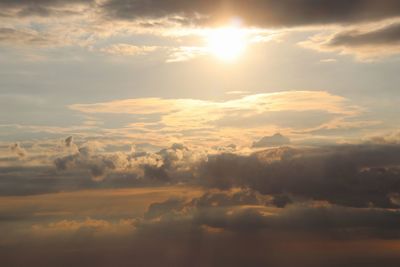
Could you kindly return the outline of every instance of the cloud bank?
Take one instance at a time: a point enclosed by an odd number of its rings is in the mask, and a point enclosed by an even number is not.
[[[39,156],[33,145],[24,144],[27,154],[22,158],[1,158],[0,223],[0,255],[6,264],[11,265],[28,261],[34,266],[72,265],[77,266],[117,264],[121,266],[139,265],[152,266],[186,266],[194,261],[194,266],[242,266],[248,264],[282,266],[325,266],[333,260],[343,266],[366,266],[372,262],[394,267],[399,262],[398,251],[400,199],[400,147],[394,135],[389,138],[373,139],[367,143],[316,147],[284,146],[244,153],[232,145],[225,149],[219,148],[212,150],[180,144],[175,144],[154,152],[141,150],[139,145],[124,151],[115,144],[112,150],[103,144],[92,141],[83,142],[78,138],[69,136],[55,143],[56,147],[46,146],[44,155]],[[314,257],[317,251],[321,258]]]
[[[8,159],[8,165],[3,165],[1,177],[3,182],[1,195],[24,195],[73,190],[118,187],[122,188],[150,186],[184,185],[211,189],[228,190],[236,188],[247,188],[266,196],[275,198],[276,206],[284,206],[288,203],[305,200],[316,201],[324,201],[331,204],[352,207],[364,208],[371,207],[398,209],[400,186],[399,157],[400,149],[398,144],[388,144],[368,143],[356,145],[339,145],[316,147],[284,146],[248,153],[244,153],[232,146],[224,150],[217,148],[211,150],[198,147],[188,147],[181,144],[176,144],[156,152],[136,151],[123,151],[108,152],[91,142],[80,145],[76,150],[66,146],[66,151],[44,156],[38,162],[39,156],[24,156],[23,161]]]

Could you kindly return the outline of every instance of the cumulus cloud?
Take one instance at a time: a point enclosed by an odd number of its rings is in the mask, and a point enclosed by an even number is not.
[[[178,185],[198,186],[208,189],[248,188],[266,196],[271,196],[275,206],[284,206],[299,199],[323,201],[333,204],[354,207],[363,207],[398,208],[397,196],[400,192],[399,147],[394,135],[383,139],[374,138],[366,143],[358,145],[335,145],[308,148],[294,145],[290,147],[277,147],[255,152],[238,149],[233,146],[209,148],[186,146],[178,143],[157,151],[130,150],[122,151],[115,150],[110,151],[92,142],[83,143],[76,149],[58,150],[40,157],[33,154],[22,162],[12,158],[2,163],[0,175],[2,182],[0,195],[24,195],[93,188],[154,186]],[[20,146],[14,144],[9,152],[18,153],[20,158],[27,154]],[[54,143],[55,149],[58,143]],[[16,163],[11,164],[10,160]]]
[[[123,168],[127,164],[125,155],[119,153],[115,153],[110,155],[104,155],[97,153],[93,153],[91,146],[84,146],[80,147],[77,153],[68,155],[63,157],[56,158],[54,161],[55,166],[58,171],[64,171],[68,169],[85,169],[89,171],[91,175],[94,180],[102,180],[105,176],[109,170],[114,170],[118,168]]]
[[[240,187],[251,189],[261,194],[272,197],[271,203],[282,208],[296,199],[323,201],[333,204],[354,207],[362,207],[399,208],[395,199],[400,190],[399,154],[400,150],[399,146],[395,144],[381,144],[367,143],[360,145],[340,145],[314,148],[288,147],[272,148],[247,155],[242,155],[234,152],[220,151],[212,154],[196,149],[190,149],[180,144],[176,144],[154,153],[143,152],[123,153],[95,153],[86,151],[86,147],[79,148],[79,153],[57,158],[54,162],[56,167],[59,171],[88,170],[94,180],[99,181],[103,180],[109,183],[118,183],[118,176],[130,175],[136,180],[148,185],[160,185],[183,184],[207,188],[228,189]]]
[[[201,168],[201,183],[208,187],[227,188],[243,186],[252,188],[264,194],[281,195],[279,194],[293,195],[310,199],[327,201],[336,204],[355,207],[366,207],[371,206],[393,208],[398,206],[391,199],[391,195],[399,192],[399,171],[398,167],[400,163],[397,156],[400,151],[397,145],[349,145],[323,148],[315,150],[286,148],[269,150],[248,156],[242,156],[231,154],[217,155],[208,159]]]
[[[205,159],[206,155],[201,151],[192,151],[181,144],[173,144],[171,147],[163,149],[155,153],[147,152],[137,152],[133,151],[129,153],[116,152],[112,153],[100,153],[92,143],[87,143],[78,148],[78,152],[59,157],[54,160],[54,165],[58,171],[79,170],[88,170],[93,180],[100,181],[104,179],[111,172],[117,172],[128,173],[139,179],[143,178],[155,182],[167,183],[181,181],[181,182],[192,177],[190,173],[195,165],[199,162]]]

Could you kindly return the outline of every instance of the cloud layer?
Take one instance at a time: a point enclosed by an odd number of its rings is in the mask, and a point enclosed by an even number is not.
[[[295,263],[299,266],[326,266],[331,260],[344,266],[366,266],[371,262],[393,266],[398,263],[398,248],[400,209],[400,147],[397,139],[383,138],[357,145],[348,144],[322,147],[284,146],[244,153],[233,145],[212,150],[178,144],[152,152],[136,146],[124,150],[116,144],[111,148],[99,142],[91,141],[83,142],[69,135],[54,146],[25,145],[26,155],[18,158],[8,146],[10,157],[1,159],[0,222],[0,255],[9,266],[27,260],[34,266],[73,265],[77,266],[117,264],[121,266],[139,265],[152,266],[185,266],[194,261],[196,266],[242,266],[250,263],[256,265],[288,266]],[[322,258],[315,258],[316,250]],[[43,148],[39,157],[38,146]],[[14,150],[22,146],[14,145]]]
[[[236,149],[234,145],[223,148],[206,149],[199,147],[188,147],[178,143],[155,152],[135,150],[110,152],[93,142],[76,145],[68,137],[63,149],[55,153],[41,156],[25,154],[3,161],[1,178],[3,183],[1,195],[25,195],[72,190],[117,187],[163,186],[180,184],[205,188],[227,190],[235,188],[249,188],[261,194],[275,198],[274,202],[276,206],[284,206],[289,203],[303,200],[322,201],[332,204],[353,207],[373,207],[398,209],[400,186],[399,157],[400,149],[398,144],[388,144],[368,143],[356,145],[335,145],[310,148],[298,146],[288,147],[278,147],[247,153]],[[18,145],[14,145],[12,150],[17,152]]]
[[[228,140],[225,142],[235,142],[239,134],[241,142],[245,141],[252,142],[240,133],[246,128],[246,133],[255,136],[268,132],[273,133],[279,130],[285,133],[316,131],[322,129],[335,129],[349,126],[357,129],[357,119],[363,112],[363,108],[351,104],[346,98],[321,91],[285,91],[276,93],[250,95],[235,99],[223,101],[212,101],[188,99],[137,98],[90,104],[74,104],[69,106],[70,110],[78,111],[100,119],[105,114],[112,116],[120,116],[124,114],[136,116],[136,120],[120,129],[119,133],[125,132],[128,134],[137,131],[144,132],[155,139],[156,135],[162,134],[163,138],[167,135],[180,135],[182,140],[190,139],[194,143],[196,135],[198,143],[207,132],[208,139]],[[349,119],[353,120],[351,126],[347,123]],[[206,140],[208,146],[211,140]],[[361,124],[365,127],[368,122]]]
[[[42,201],[42,212],[32,214],[23,218],[25,225],[21,223],[21,217],[4,217],[5,211],[0,207],[2,215],[0,222],[6,230],[7,220],[20,227],[3,232],[3,238],[0,244],[0,254],[6,264],[16,264],[29,260],[31,266],[51,266],[55,264],[81,266],[93,265],[106,266],[113,264],[120,266],[131,266],[132,262],[138,265],[155,266],[186,266],[190,264],[194,266],[242,266],[250,263],[256,265],[270,265],[282,267],[295,264],[299,266],[334,266],[329,264],[333,262],[342,266],[371,266],[370,262],[394,266],[398,263],[399,211],[369,208],[363,209],[341,207],[314,202],[292,205],[285,208],[276,208],[269,206],[268,200],[250,190],[213,191],[193,196],[178,194],[169,188],[169,195],[177,194],[169,199],[167,194],[162,195],[153,189],[143,191],[117,192],[112,193],[103,191],[98,194],[83,192],[73,195],[78,198],[83,197],[89,201],[82,205],[79,201],[73,200],[73,204],[80,204],[81,208],[73,207],[81,214],[90,214],[95,217],[72,217],[67,213],[62,213],[60,207],[53,212],[46,212],[51,204],[60,203],[62,208],[68,211],[72,205],[64,202],[64,198],[51,195],[37,199],[33,202]],[[93,200],[94,195],[97,200],[105,199],[113,204],[118,204],[118,209],[107,215],[97,209],[101,204]],[[19,203],[15,212],[22,210],[33,206]],[[3,199],[9,204],[16,204],[19,200]],[[23,237],[24,241],[21,245],[14,241]],[[132,209],[136,215],[129,215],[127,211]],[[151,198],[159,200],[148,203]]]
[[[198,0],[184,1],[177,0],[169,1],[146,1],[113,0],[105,2],[102,7],[112,18],[127,19],[177,17],[177,21],[182,20],[197,21],[208,20],[215,21],[237,17],[242,18],[246,24],[268,27],[297,26],[337,23],[347,23],[383,19],[398,16],[400,13],[400,5],[397,1],[393,0],[382,2],[367,0],[341,1],[333,1],[325,0],[321,1],[303,0],[299,1],[287,0],[278,2],[266,0],[253,0],[244,2],[239,0],[221,1],[202,1]]]
[[[83,0],[65,1],[1,1],[0,20],[4,26],[0,29],[0,43],[10,46],[14,44],[24,47],[52,47],[73,46],[86,47],[89,51],[102,52],[121,55],[144,55],[161,45],[154,43],[114,43],[104,46],[104,40],[113,40],[113,36],[122,36],[126,38],[131,35],[145,33],[164,38],[170,36],[201,36],[201,29],[229,24],[233,21],[239,21],[245,27],[258,27],[261,31],[252,39],[272,39],[261,32],[268,29],[301,29],[305,26],[311,26],[319,31],[326,26],[363,28],[363,24],[395,19],[400,16],[400,4],[395,0],[379,1],[367,0],[339,1],[287,0],[278,2],[269,0],[253,0],[245,2],[238,0],[203,1],[197,0],[185,1],[175,0],[169,1],[125,0],[87,1]],[[378,47],[390,48],[392,54],[397,54],[399,50],[392,47],[395,41],[396,29],[394,25],[369,33],[345,32],[338,34],[333,38],[326,37],[322,40],[330,50],[356,54],[353,47],[368,43],[371,47],[365,52],[388,55]],[[201,43],[195,44],[178,42],[172,46],[168,45],[163,48],[166,62],[173,62],[191,59],[206,54]],[[36,24],[43,26],[32,27]]]

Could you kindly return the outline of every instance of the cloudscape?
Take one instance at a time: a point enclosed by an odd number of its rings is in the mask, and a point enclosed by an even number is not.
[[[400,262],[400,74],[400,2],[396,0],[213,0],[0,0],[0,266],[11,267],[126,267],[130,266],[147,267],[249,267],[398,267]]]

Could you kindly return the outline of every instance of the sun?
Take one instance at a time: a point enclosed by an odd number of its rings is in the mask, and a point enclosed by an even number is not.
[[[246,47],[246,43],[245,34],[243,30],[237,27],[226,27],[224,28],[219,28],[210,30],[206,35],[207,47],[208,52],[212,54],[218,58],[224,61],[230,62],[235,60],[242,54]]]

